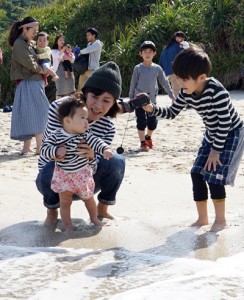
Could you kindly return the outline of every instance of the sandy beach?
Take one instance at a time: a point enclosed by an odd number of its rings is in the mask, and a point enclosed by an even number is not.
[[[0,246],[5,247],[33,248],[48,247],[53,247],[65,249],[91,249],[104,252],[116,249],[125,249],[131,253],[158,253],[167,257],[187,258],[213,262],[220,258],[233,256],[244,252],[244,160],[242,160],[234,187],[227,187],[226,215],[229,226],[223,231],[216,233],[207,232],[214,219],[214,213],[211,201],[209,201],[209,213],[210,225],[201,227],[188,227],[196,218],[196,212],[195,205],[192,199],[191,180],[189,173],[195,156],[202,139],[204,128],[199,117],[193,109],[183,111],[175,120],[171,121],[160,119],[153,138],[154,148],[148,152],[140,152],[134,113],[121,115],[115,120],[117,132],[113,145],[114,149],[120,146],[123,140],[124,154],[126,161],[126,171],[124,180],[117,197],[117,203],[109,210],[117,219],[107,222],[106,226],[100,229],[89,224],[88,215],[82,202],[76,200],[72,206],[72,218],[79,228],[72,236],[68,237],[58,228],[55,232],[49,232],[43,227],[46,211],[42,203],[42,195],[36,190],[35,179],[38,171],[37,164],[38,157],[32,154],[21,158],[18,154],[22,146],[20,142],[10,140],[9,136],[11,119],[11,113],[4,113],[0,111],[1,140],[0,149],[0,207],[1,211],[0,226]],[[232,91],[231,95],[234,105],[244,119],[244,91]],[[170,99],[166,96],[158,96],[158,104],[162,106],[170,106]],[[71,299],[99,299],[100,295]],[[128,290],[127,286],[116,290],[120,292]],[[33,296],[39,290],[37,289],[29,296]],[[130,299],[144,299],[135,297]],[[18,298],[17,291],[14,296]],[[40,297],[32,299],[45,299]]]

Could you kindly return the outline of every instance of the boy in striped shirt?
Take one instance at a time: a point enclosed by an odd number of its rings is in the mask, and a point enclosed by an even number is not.
[[[231,101],[229,94],[219,81],[212,77],[208,77],[212,69],[211,62],[208,56],[202,49],[195,47],[191,47],[179,53],[174,60],[173,65],[173,69],[179,83],[181,90],[175,102],[168,108],[161,108],[153,104],[142,107],[152,115],[161,117],[167,119],[173,119],[187,106],[195,109],[202,119],[206,129],[204,137],[191,171],[191,175],[193,186],[193,197],[196,204],[199,219],[190,226],[202,226],[208,224],[207,200],[208,198],[208,187],[214,204],[215,212],[215,220],[210,230],[216,232],[223,229],[227,226],[225,215],[225,197],[226,199],[225,185],[234,185],[234,181],[242,156],[244,148],[244,135],[243,122],[240,118]]]

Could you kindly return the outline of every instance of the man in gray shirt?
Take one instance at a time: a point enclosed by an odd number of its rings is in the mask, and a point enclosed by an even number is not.
[[[100,67],[100,63],[101,52],[103,44],[98,38],[97,40],[98,32],[95,28],[88,28],[86,34],[86,36],[88,43],[87,47],[81,50],[79,54],[89,54],[89,60],[88,69],[84,74],[80,75],[77,90],[79,93],[83,87],[85,82],[87,79],[92,73],[95,70]]]

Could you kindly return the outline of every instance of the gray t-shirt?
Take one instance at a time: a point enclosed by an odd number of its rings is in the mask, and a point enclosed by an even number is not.
[[[160,65],[154,63],[150,66],[146,66],[141,63],[134,67],[133,75],[131,79],[129,95],[130,99],[134,98],[137,94],[142,93],[147,93],[150,98],[152,103],[156,103],[156,97],[158,94],[158,83],[163,87],[171,99],[175,98],[169,82],[163,70]]]

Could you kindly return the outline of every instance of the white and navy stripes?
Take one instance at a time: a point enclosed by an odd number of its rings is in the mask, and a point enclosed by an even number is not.
[[[212,148],[220,153],[223,149],[226,138],[229,132],[235,129],[239,129],[243,126],[243,122],[234,107],[230,98],[229,94],[219,81],[213,78],[210,78],[207,83],[203,92],[199,95],[187,94],[181,90],[174,104],[173,104],[168,108],[161,108],[155,105],[152,114],[167,119],[172,119],[176,117],[184,107],[189,106],[196,110],[201,117],[206,128],[205,137],[207,141],[212,144]]]
[[[115,134],[115,127],[113,123],[110,118],[111,117],[102,117],[102,118],[89,124],[90,129],[93,134],[94,135],[102,139],[107,145],[111,145],[113,139]],[[58,107],[60,103],[68,98],[69,97],[64,97],[62,98],[57,100],[51,103],[49,110],[48,120],[46,128],[44,134],[43,138],[43,142],[44,142],[46,138],[52,134],[53,132],[62,127],[58,118],[57,111]],[[50,159],[46,157],[41,154],[38,161],[38,167],[40,171],[51,159]],[[96,160],[96,158],[94,161],[90,161],[89,163],[93,165]],[[97,154],[97,158],[101,155]]]
[[[50,136],[48,136],[42,144],[41,149],[41,155],[51,160],[56,159],[56,151],[59,146],[64,145],[66,149],[66,153],[65,157],[63,161],[56,161],[56,165],[65,171],[70,172],[75,172],[82,169],[89,163],[89,159],[80,157],[77,153],[77,147],[80,145],[81,139],[85,139],[88,145],[96,152],[102,155],[104,150],[109,146],[100,139],[92,134],[91,130],[87,130],[84,134],[70,134],[64,131],[63,128],[55,130]]]

